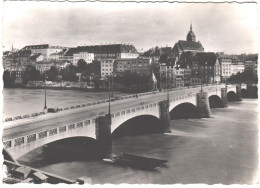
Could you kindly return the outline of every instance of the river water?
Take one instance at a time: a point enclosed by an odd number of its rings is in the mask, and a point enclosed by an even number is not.
[[[258,177],[258,115],[257,107],[259,102],[255,99],[243,99],[243,102],[235,102],[229,103],[229,108],[223,108],[211,109],[212,114],[212,118],[202,119],[193,119],[171,120],[171,127],[172,133],[168,134],[151,134],[121,137],[113,139],[113,153],[123,152],[168,160],[167,166],[151,171],[146,171],[135,169],[128,167],[115,166],[105,163],[100,160],[79,160],[71,154],[72,158],[66,161],[55,160],[51,162],[49,153],[42,147],[35,150],[25,155],[19,159],[21,163],[47,171],[67,178],[74,179],[83,176],[91,178],[93,184],[99,184],[109,183],[116,184],[122,183],[141,184],[174,184],[179,183],[186,184],[197,183],[216,184],[220,183],[225,184],[253,184],[257,183]],[[76,102],[85,99],[89,95],[93,97],[91,93],[86,94],[81,91],[62,91],[54,90],[55,96],[62,96],[52,100]],[[17,91],[15,97],[16,101],[10,100],[4,104],[15,103],[10,105],[16,106],[15,110],[20,111],[22,106],[26,105],[30,106],[29,101],[24,102],[18,101],[25,98],[37,101],[38,96],[35,95],[36,90],[28,90],[27,93]],[[10,96],[4,96],[5,99]]]

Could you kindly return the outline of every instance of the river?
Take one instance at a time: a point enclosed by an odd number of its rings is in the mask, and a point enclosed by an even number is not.
[[[123,152],[168,160],[167,166],[153,171],[146,171],[135,169],[128,167],[115,166],[103,162],[99,160],[80,160],[73,158],[67,161],[61,161],[57,160],[53,162],[48,161],[49,156],[43,146],[25,155],[19,159],[19,162],[34,167],[71,179],[76,179],[82,176],[86,176],[91,178],[93,184],[101,184],[108,183],[117,184],[121,183],[140,184],[174,184],[178,183],[187,184],[201,183],[212,184],[254,184],[258,179],[258,113],[257,109],[258,103],[257,99],[243,99],[243,102],[230,102],[228,108],[223,108],[211,109],[212,117],[205,119],[193,119],[171,120],[171,134],[151,134],[121,137],[113,139],[113,153]],[[49,96],[49,100],[55,102],[69,102],[66,104],[88,100],[88,96],[92,99],[96,99],[97,94],[81,92],[83,91],[53,90],[54,99]],[[43,103],[38,101],[43,97],[36,95],[37,90],[27,90],[26,94],[18,89],[16,92],[12,91],[14,100],[9,99],[4,104],[13,105],[15,111],[23,112],[21,108],[26,105],[30,106],[30,101],[37,101],[40,107]],[[10,96],[4,96],[5,99]]]

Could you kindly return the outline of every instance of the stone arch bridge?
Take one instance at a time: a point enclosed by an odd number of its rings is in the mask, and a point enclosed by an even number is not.
[[[108,103],[105,103],[93,106],[78,109],[40,116],[35,119],[19,120],[8,124],[4,124],[3,137],[4,148],[15,160],[27,153],[41,146],[55,141],[72,137],[88,137],[96,139],[104,156],[110,155],[112,151],[111,134],[121,125],[128,120],[132,118],[144,115],[150,115],[159,119],[165,132],[169,132],[170,122],[170,117],[169,112],[177,106],[184,103],[190,103],[196,107],[200,117],[205,118],[211,117],[209,101],[209,97],[214,96],[221,99],[221,107],[227,107],[227,93],[233,93],[237,100],[242,100],[241,93],[241,88],[246,88],[245,84],[241,86],[231,85],[211,85],[209,86],[204,86],[202,92],[200,87],[184,88],[172,89],[167,92],[151,92],[134,95],[128,98],[111,102],[111,114],[107,114],[108,108]]]

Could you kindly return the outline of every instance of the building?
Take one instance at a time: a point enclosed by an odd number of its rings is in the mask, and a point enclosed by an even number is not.
[[[29,65],[33,65],[37,62],[39,62],[43,60],[43,56],[41,54],[37,53],[32,53],[32,51],[30,50],[21,50],[23,51],[19,51],[11,53],[10,53],[6,56],[3,59],[3,61],[4,69],[7,70],[11,71],[10,70],[12,66]]]
[[[122,73],[127,71],[129,72],[136,73],[140,75],[143,75],[150,76],[152,71],[152,59],[148,58],[132,58],[128,59],[116,59],[114,62],[114,73]]]
[[[172,50],[172,55],[171,53],[170,57],[177,57],[179,59],[182,53],[185,52],[189,51],[194,52],[203,52],[204,50],[203,46],[202,45],[199,41],[197,43],[196,41],[196,37],[193,31],[192,30],[192,24],[190,27],[190,30],[187,35],[186,40],[180,40],[176,43],[175,44]]]
[[[112,74],[114,70],[114,61],[116,60],[112,59],[102,59],[101,61],[100,59],[101,68],[100,66],[101,72],[101,77],[103,78],[108,76]]]
[[[239,71],[240,73],[244,72],[245,68],[245,66],[243,62],[239,61],[233,61],[231,65],[231,74],[232,74],[236,75]]]
[[[85,61],[87,64],[92,63],[93,59],[94,61],[94,53],[82,52],[78,52],[80,53],[74,53],[73,56],[73,65],[75,65],[75,67],[80,59],[86,60]]]
[[[59,52],[63,50],[64,48],[65,47],[53,46],[52,46],[48,44],[42,44],[40,45],[32,45],[26,46],[20,50],[22,51],[27,50],[31,50],[33,54],[34,53],[39,53],[43,55],[43,57],[44,61],[49,60],[50,60],[50,58],[51,54]]]
[[[164,62],[166,63],[162,63],[158,64],[160,65],[159,69],[160,75],[160,88],[168,88],[166,87],[172,88],[176,87],[176,72],[175,63],[169,62]],[[166,79],[168,79],[168,87],[167,84]]]
[[[49,60],[53,60],[58,61],[59,60],[63,60],[63,57],[65,53],[68,49],[64,49],[61,51],[50,54],[49,59]]]
[[[36,63],[35,68],[36,66],[36,70],[39,70],[41,74],[49,70],[50,70],[51,67],[55,65],[54,64],[53,62],[38,62],[40,63]]]
[[[195,85],[200,83],[194,81],[199,81],[199,78],[202,84],[215,83],[219,83],[221,80],[221,68],[220,63],[215,53],[211,52],[198,52],[195,56],[192,63],[191,70],[191,85]]]
[[[246,60],[244,62],[244,71],[254,73],[252,74],[257,75],[258,62],[256,58],[256,60],[250,59]]]
[[[129,44],[107,44],[103,45],[95,45],[83,46],[79,46],[75,48],[71,48],[67,51],[65,56],[73,56],[73,54],[83,52],[93,53],[94,54],[94,58],[95,60],[108,59],[117,59],[136,58],[140,55],[139,54],[134,46]]]
[[[224,82],[222,83],[226,82],[229,77],[230,79],[230,77],[232,74],[231,65],[232,67],[232,59],[230,58],[221,57],[223,58],[219,58],[219,60],[221,67],[221,82]]]
[[[184,73],[185,69],[181,68],[176,68],[175,75],[175,83],[176,87],[184,87],[184,83],[185,85],[184,80]]]

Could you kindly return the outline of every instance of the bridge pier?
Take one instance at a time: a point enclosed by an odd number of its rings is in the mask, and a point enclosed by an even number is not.
[[[199,115],[202,118],[210,118],[211,114],[210,107],[209,103],[208,94],[207,92],[199,92],[201,93],[197,93],[197,107]]]
[[[237,85],[236,87],[237,101],[242,101],[242,94],[241,89],[241,85]]]
[[[100,155],[104,158],[110,158],[112,153],[112,144],[111,127],[111,115],[109,114],[104,115],[106,116],[101,116],[97,118],[96,119],[96,138],[98,143]]]
[[[221,94],[222,106],[224,107],[228,107],[227,100],[227,92],[226,88],[221,88]]]
[[[164,132],[166,133],[170,133],[171,132],[170,127],[170,121],[169,106],[169,102],[166,100],[162,101],[160,101],[159,104],[159,118],[162,124]]]

